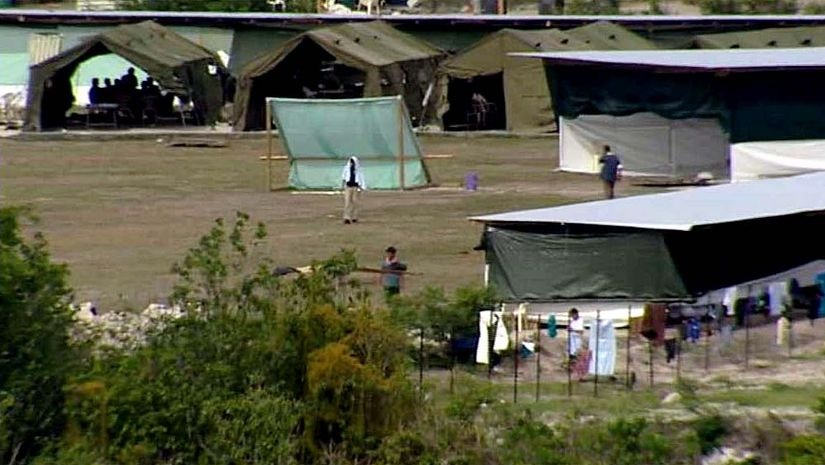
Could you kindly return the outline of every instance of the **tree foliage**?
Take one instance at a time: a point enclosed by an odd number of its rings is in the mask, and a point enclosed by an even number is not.
[[[797,0],[700,0],[699,4],[703,14],[795,14],[798,10]]]
[[[273,6],[266,0],[126,0],[123,5],[123,9],[136,10],[163,11],[174,11],[193,12],[197,11],[218,12],[273,12]],[[312,0],[286,0],[285,7],[287,12],[304,13],[316,13],[316,3]]]
[[[68,304],[67,268],[52,262],[42,235],[36,234],[28,239],[21,230],[21,222],[31,218],[27,211],[17,208],[0,208],[0,463],[24,462],[44,447],[57,431],[62,430],[64,397],[61,391],[77,356],[70,348],[68,334],[71,319]]]

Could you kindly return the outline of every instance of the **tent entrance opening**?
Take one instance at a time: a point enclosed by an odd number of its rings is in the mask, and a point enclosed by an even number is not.
[[[446,130],[506,130],[506,122],[503,80],[503,72],[484,76],[479,76],[468,79],[450,79],[448,87],[449,110],[443,115],[443,125]]]

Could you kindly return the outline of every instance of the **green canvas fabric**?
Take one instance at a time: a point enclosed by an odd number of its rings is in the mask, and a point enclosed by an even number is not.
[[[268,99],[274,121],[289,157],[289,187],[297,189],[309,189],[328,190],[341,188],[342,171],[350,156],[357,156],[361,163],[368,189],[401,189],[401,149],[404,155],[404,188],[414,188],[428,185],[430,180],[422,157],[422,153],[403,103],[399,97],[327,100],[315,99]],[[403,135],[403,144],[399,143],[399,135]]]
[[[28,68],[29,56],[28,52],[8,53],[0,53],[0,85],[25,85],[28,79]]]
[[[51,80],[56,88],[64,94],[71,90],[70,79],[79,64],[93,57],[110,53],[118,55],[139,67],[158,81],[162,87],[174,92],[189,95],[198,107],[202,108],[208,124],[216,121],[223,100],[223,92],[219,76],[207,74],[207,65],[212,64],[222,68],[220,60],[215,53],[154,22],[148,21],[142,23],[119,26],[88,38],[77,45],[49,59],[30,68],[26,129],[42,130],[41,117],[45,104],[43,100],[46,81]],[[72,97],[60,94],[61,106]],[[60,111],[58,107],[48,111]]]
[[[314,29],[295,37],[281,47],[249,63],[239,74],[234,106],[233,129],[240,130],[262,129],[264,100],[268,96],[277,95],[278,89],[267,88],[264,78],[271,73],[277,73],[277,67],[293,53],[300,53],[299,47],[306,41],[310,41],[320,47],[342,64],[365,73],[363,97],[374,97],[396,95],[402,95],[410,112],[415,115],[422,115],[422,102],[427,89],[432,83],[438,63],[444,55],[441,50],[400,31],[381,21],[364,23],[349,23]]]
[[[650,50],[658,48],[653,42],[619,25],[605,21],[600,21],[565,31],[570,36],[588,45],[595,50]]]
[[[689,295],[672,259],[662,233],[657,231],[577,233],[573,234],[488,227],[485,233],[486,255],[489,266],[489,283],[501,297],[507,300],[620,299],[659,299],[684,297]]]
[[[507,130],[522,132],[546,132],[555,128],[555,117],[550,92],[543,67],[539,60],[509,56],[510,53],[545,51],[566,51],[608,49],[651,49],[656,48],[651,42],[620,26],[602,22],[567,31],[555,29],[537,30],[525,30],[505,29],[489,35],[440,65],[438,73],[437,97],[433,102],[438,108],[436,116],[439,120],[449,109],[448,83],[450,79],[465,79],[502,73],[504,90]]]
[[[825,27],[796,27],[794,28],[772,28],[752,31],[697,35],[694,40],[694,45],[699,48],[712,49],[751,48],[786,48],[809,47],[825,47]]]

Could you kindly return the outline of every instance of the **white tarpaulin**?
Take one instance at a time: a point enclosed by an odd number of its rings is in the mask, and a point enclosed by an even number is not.
[[[730,146],[731,176],[731,182],[749,181],[763,178],[787,176],[825,170],[825,140],[806,140],[801,141],[751,142],[734,144]]]
[[[586,115],[573,119],[560,118],[560,169],[573,172],[598,173],[600,168],[598,162],[603,145],[609,145],[619,156],[627,174],[685,177],[692,177],[701,172],[711,172],[715,177],[728,178],[728,141],[719,123],[714,119],[696,119],[670,120],[651,113],[639,113],[630,116],[618,117],[606,115]]]

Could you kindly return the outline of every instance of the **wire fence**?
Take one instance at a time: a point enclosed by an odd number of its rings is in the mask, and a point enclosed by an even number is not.
[[[555,337],[550,337],[547,327],[547,315],[530,315],[520,329],[514,316],[506,313],[502,316],[510,325],[508,349],[496,353],[490,342],[490,365],[477,365],[477,373],[484,373],[491,383],[512,384],[512,400],[517,402],[526,398],[525,393],[534,393],[535,400],[540,401],[550,387],[564,386],[557,394],[572,396],[590,395],[597,397],[607,388],[633,390],[654,389],[689,379],[731,386],[753,382],[782,382],[778,375],[786,371],[788,363],[801,363],[825,352],[825,320],[810,320],[797,313],[787,325],[777,324],[777,318],[753,314],[738,326],[732,317],[699,325],[699,331],[685,331],[678,327],[670,327],[660,341],[648,340],[639,333],[636,322],[614,331],[613,344],[605,351],[604,343],[589,347],[590,332],[599,330],[602,326],[591,322],[583,338],[584,346],[576,358],[568,356],[569,332],[564,328],[559,328]],[[419,345],[419,384],[423,387],[425,371],[429,368],[423,337]],[[608,372],[591,371],[590,358],[606,363],[613,366]],[[806,377],[806,370],[817,370],[813,361],[809,366],[801,366],[795,376]],[[455,376],[450,365],[450,386],[451,392]],[[496,336],[491,328],[490,341]]]

